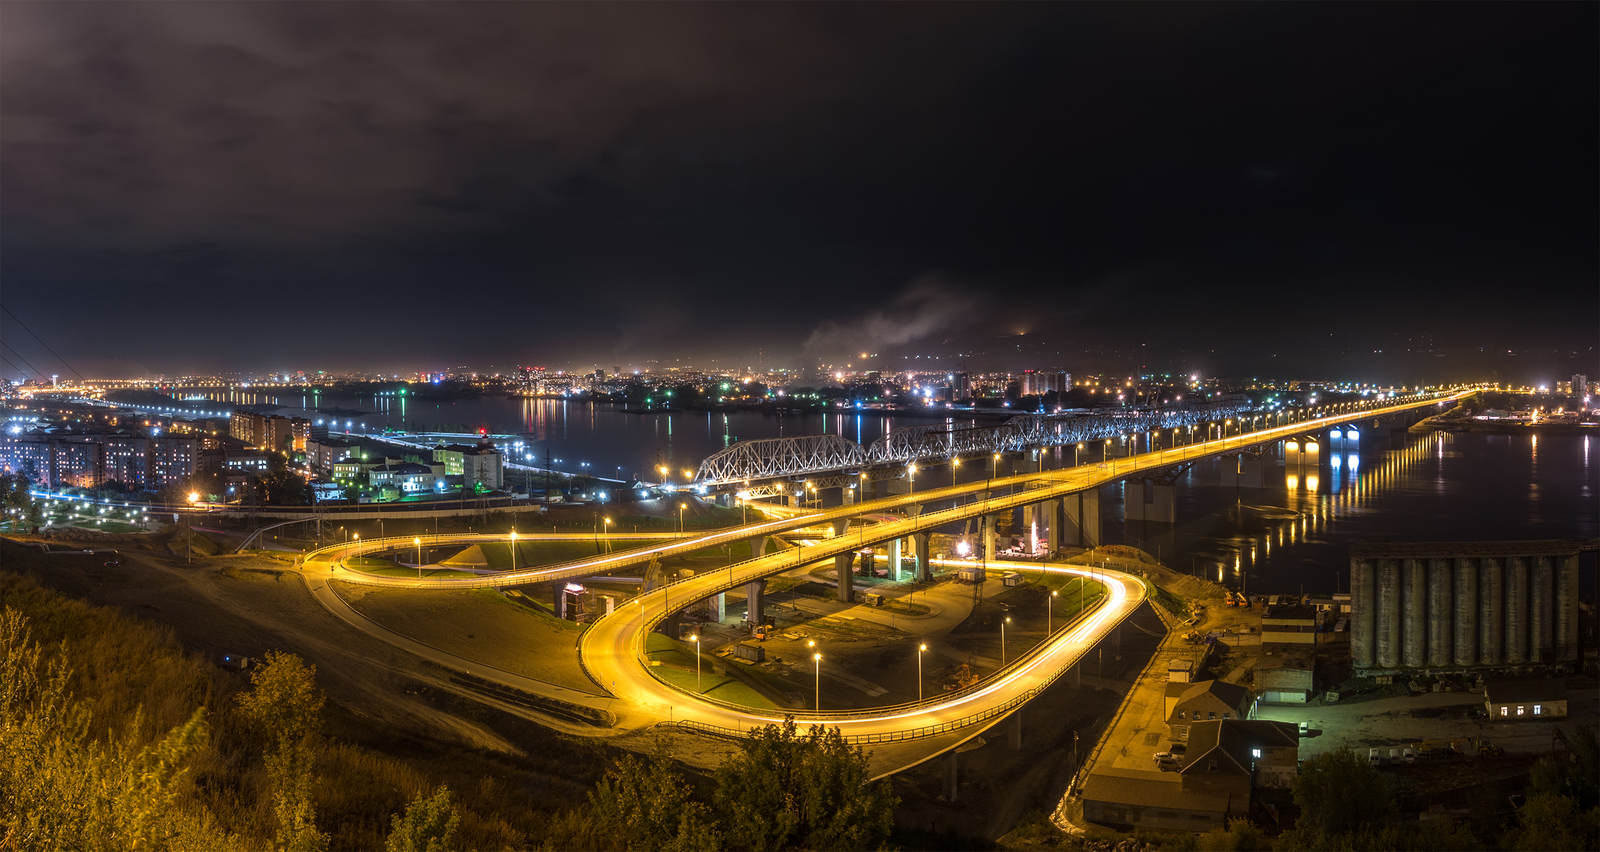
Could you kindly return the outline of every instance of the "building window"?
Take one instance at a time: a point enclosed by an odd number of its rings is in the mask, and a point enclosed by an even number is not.
[[[1261,758],[1261,749],[1255,748],[1251,750],[1252,757],[1257,759]]]
[[[1504,717],[1509,715],[1509,711],[1507,707],[1502,706],[1500,709],[1500,716]]]
[[[1520,716],[1524,715],[1525,711],[1524,706],[1519,705],[1517,708],[1517,715]]]
[[[1535,704],[1534,707],[1534,715],[1542,715],[1542,705]]]

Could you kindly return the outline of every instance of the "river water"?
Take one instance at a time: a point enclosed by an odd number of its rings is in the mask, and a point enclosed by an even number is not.
[[[1394,446],[1382,432],[1370,432],[1357,445],[1333,446],[1317,471],[1287,469],[1282,458],[1265,459],[1262,488],[1223,486],[1221,459],[1198,463],[1176,481],[1177,524],[1172,526],[1124,522],[1120,486],[1107,489],[1102,499],[1106,543],[1133,543],[1161,556],[1166,564],[1261,594],[1348,591],[1348,545],[1374,541],[1462,541],[1596,538],[1600,530],[1600,436],[1429,434],[1399,435]],[[558,469],[606,477],[655,479],[660,466],[669,467],[671,480],[683,481],[707,456],[739,440],[832,433],[865,444],[900,426],[937,423],[940,419],[869,412],[841,414],[789,414],[686,412],[627,415],[616,407],[549,399],[468,398],[456,401],[417,400],[404,397],[320,398],[221,390],[207,395],[222,402],[281,405],[280,414],[330,420],[316,409],[340,408],[369,412],[338,416],[339,428],[376,433],[384,428],[469,431],[482,427],[493,433],[523,435],[525,462],[542,462],[548,452]],[[1584,589],[1593,588],[1594,554],[1584,554]],[[1047,454],[1046,467],[1072,463],[1069,450]],[[953,421],[962,425],[986,422],[967,417]]]

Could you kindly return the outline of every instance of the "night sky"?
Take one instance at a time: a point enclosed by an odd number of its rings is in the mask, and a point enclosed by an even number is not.
[[[1477,379],[1548,381],[1600,370],[1597,4],[995,4],[0,3],[0,250],[5,358],[66,375],[239,370],[418,370],[546,365],[552,368],[835,364],[895,369],[917,354],[973,369],[1168,370],[1220,375],[1414,382]]]

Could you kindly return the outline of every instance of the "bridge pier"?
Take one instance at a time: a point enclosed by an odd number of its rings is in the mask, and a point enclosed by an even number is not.
[[[1262,486],[1263,482],[1262,464],[1260,458],[1241,454],[1237,456],[1223,457],[1232,460],[1233,464],[1223,464],[1222,481],[1223,486],[1258,488]]]
[[[1053,553],[1060,549],[1061,541],[1061,500],[1050,500],[1039,503],[1040,512],[1046,525],[1047,550]]]
[[[765,554],[765,547],[768,536],[754,536],[748,540],[750,551],[750,558],[755,559],[762,558]]]
[[[944,782],[944,796],[947,801],[953,802],[957,799],[958,785],[958,754],[952,749],[943,756]]]
[[[930,548],[930,534],[926,532],[916,532],[912,536],[915,545],[916,563],[916,580],[920,582],[930,582],[933,578],[931,569]]]
[[[709,603],[710,613],[713,621],[720,623],[726,617],[726,592],[715,595],[705,600]]]
[[[837,598],[840,602],[853,603],[853,582],[854,578],[853,565],[856,555],[853,551],[835,555],[835,563],[838,582],[838,591]]]
[[[766,579],[760,579],[747,584],[746,589],[747,613],[747,620],[752,623],[759,624],[764,623],[764,591],[766,584]]]
[[[1093,548],[1102,545],[1102,534],[1100,512],[1100,496],[1097,488],[1066,495],[1063,499],[1064,520],[1063,529],[1064,537],[1069,544],[1086,548]]]
[[[985,558],[991,561],[997,559],[997,529],[999,515],[982,515],[981,522],[980,545]]]
[[[1175,523],[1175,487],[1147,480],[1128,480],[1124,484],[1125,520],[1171,524]]]
[[[901,551],[903,539],[897,538],[887,542],[887,556],[890,580],[897,582],[903,579],[903,573],[901,565]]]

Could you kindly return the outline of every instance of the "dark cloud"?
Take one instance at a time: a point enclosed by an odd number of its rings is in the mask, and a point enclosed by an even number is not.
[[[743,361],[856,351],[863,336],[890,350],[934,346],[981,361],[1058,358],[1070,369],[1111,369],[1147,355],[1243,371],[1278,356],[1285,370],[1422,369],[1351,358],[1394,335],[1427,335],[1447,351],[1588,347],[1596,336],[1596,7],[1591,4],[1295,5],[353,4],[177,3],[0,4],[0,212],[6,277],[77,295],[82,324],[96,336],[179,321],[183,334],[143,337],[139,360],[157,369],[599,363],[667,357]],[[914,298],[929,332],[894,327],[895,298]],[[928,295],[915,282],[935,268],[962,293]],[[32,317],[45,308],[9,287],[6,304]],[[987,342],[1029,328],[1024,354]],[[390,317],[351,334],[334,316]],[[508,326],[491,329],[448,321],[479,312]],[[1331,333],[1344,349],[1295,345]],[[1550,303],[1581,307],[1552,317]]]

